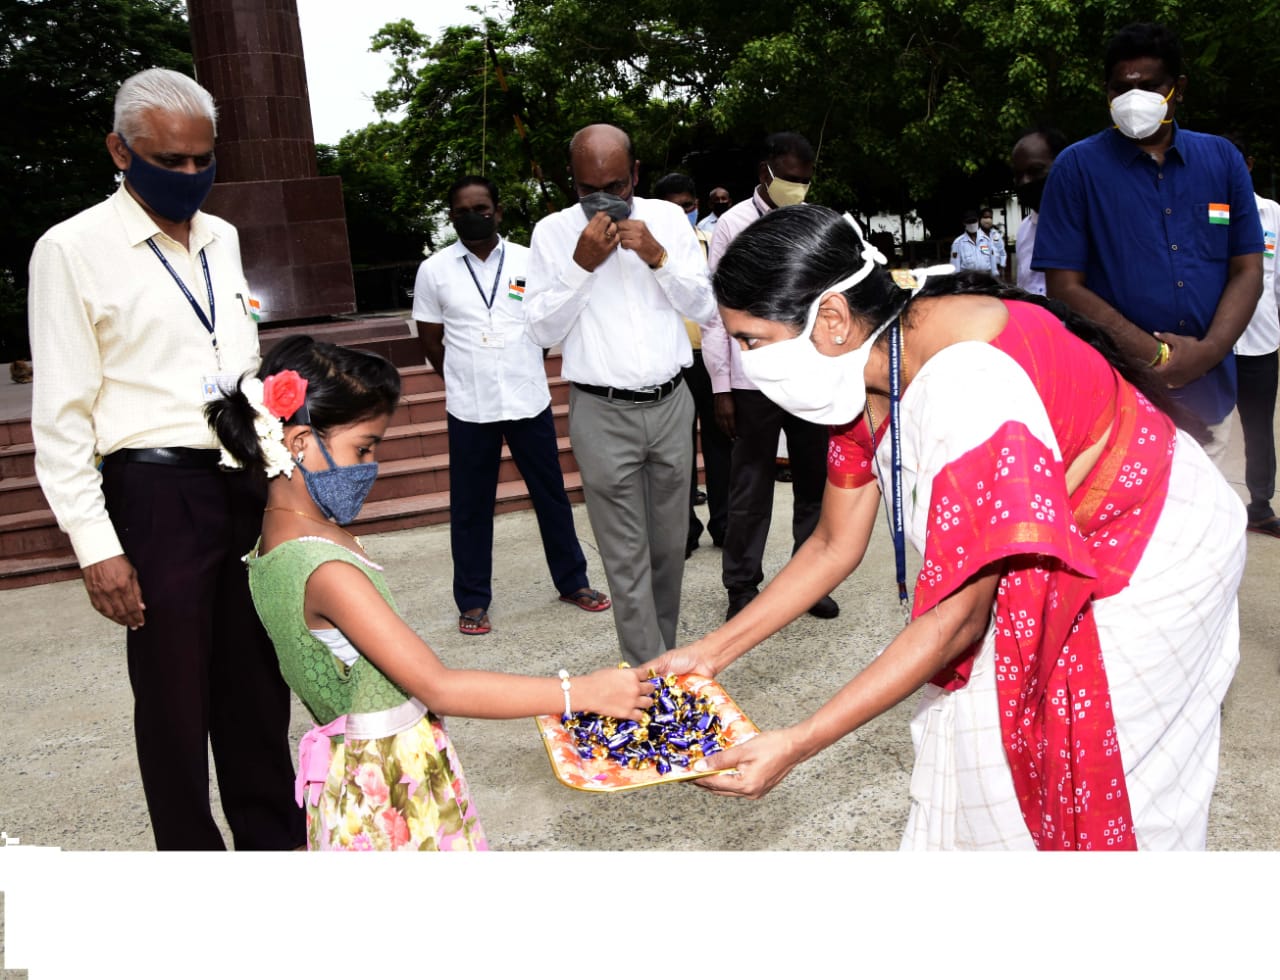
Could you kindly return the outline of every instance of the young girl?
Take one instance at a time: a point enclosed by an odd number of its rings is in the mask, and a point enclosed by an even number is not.
[[[377,473],[376,450],[400,397],[397,369],[376,355],[294,336],[274,348],[264,359],[258,378],[247,378],[206,410],[224,448],[224,464],[262,470],[270,480],[261,540],[248,559],[251,592],[258,612],[276,648],[284,678],[318,723],[300,744],[297,799],[307,812],[308,849],[484,849],[487,844],[440,714],[509,718],[582,709],[635,720],[651,705],[650,687],[639,670],[604,669],[582,677],[537,678],[447,668],[398,614],[379,567],[343,526],[355,519]]]

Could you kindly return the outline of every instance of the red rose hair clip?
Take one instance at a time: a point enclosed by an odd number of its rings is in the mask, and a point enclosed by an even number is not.
[[[294,370],[285,370],[263,379],[263,405],[270,414],[281,420],[289,420],[299,409],[304,407],[308,382]],[[299,419],[298,422],[306,423],[306,419]]]

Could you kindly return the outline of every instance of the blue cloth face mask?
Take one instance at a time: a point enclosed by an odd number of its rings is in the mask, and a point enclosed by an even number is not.
[[[303,473],[305,485],[311,497],[326,517],[341,525],[351,524],[358,515],[378,473],[378,464],[374,462],[337,466],[317,433],[316,440],[329,466],[329,470],[317,471],[308,470],[299,463],[298,467]]]
[[[120,136],[121,142],[131,153],[130,163],[125,172],[126,181],[152,211],[169,221],[182,222],[189,220],[205,201],[214,182],[217,161],[211,162],[208,167],[193,174],[162,168],[147,161]]]
[[[695,208],[694,210],[686,213],[686,216],[691,226],[696,229],[699,215],[698,210]]]

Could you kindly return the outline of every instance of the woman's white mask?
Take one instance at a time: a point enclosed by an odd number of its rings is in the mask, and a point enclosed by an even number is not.
[[[857,271],[823,290],[810,306],[802,332],[796,337],[741,352],[742,371],[770,400],[797,417],[819,424],[838,426],[854,420],[865,409],[866,395],[864,373],[874,341],[892,321],[892,317],[879,326],[858,348],[836,356],[823,355],[815,346],[812,336],[822,302],[826,297],[846,291],[870,275],[876,266],[888,264],[885,256],[874,246],[866,242],[856,221],[846,213],[845,218],[855,229],[862,242],[863,264]]]

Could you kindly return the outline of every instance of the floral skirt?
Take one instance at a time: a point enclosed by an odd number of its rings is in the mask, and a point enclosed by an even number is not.
[[[487,842],[451,741],[440,719],[428,712],[412,727],[397,734],[376,738],[333,737],[327,778],[320,792],[305,795],[308,850],[487,850]]]

